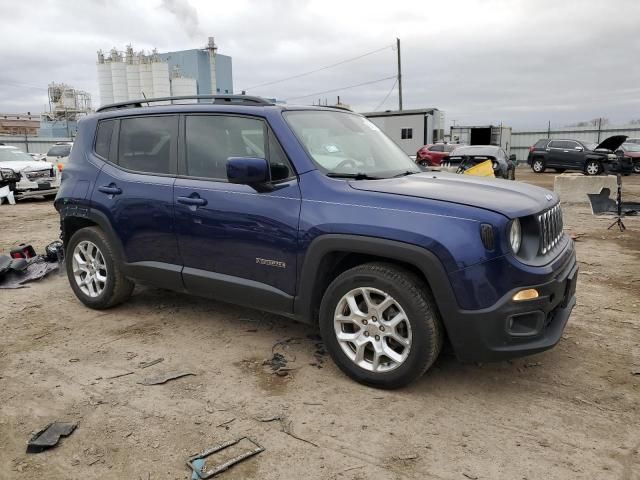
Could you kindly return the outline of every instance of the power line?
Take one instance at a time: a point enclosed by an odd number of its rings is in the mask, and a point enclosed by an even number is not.
[[[315,73],[347,63],[353,61],[366,57],[385,50],[390,48],[394,48],[394,45],[389,45],[354,57],[310,71],[298,74],[278,80],[268,82],[256,85],[242,89],[245,91],[265,86],[273,85],[279,83],[289,80],[295,79]]]
[[[397,77],[391,88],[387,94],[384,98],[373,110],[373,111],[377,111],[387,100],[394,89],[397,83],[398,83],[398,80]]]
[[[341,87],[325,91],[317,92],[301,96],[288,98],[284,101],[290,101],[314,96],[329,93],[350,89],[358,87],[372,84],[377,83],[391,79],[396,78],[396,76],[394,75],[379,79],[370,81],[348,86]]]
[[[49,89],[45,87],[41,87],[33,85],[3,80],[4,81],[0,81],[0,85],[11,86],[16,87],[33,89],[42,90],[47,90]]]

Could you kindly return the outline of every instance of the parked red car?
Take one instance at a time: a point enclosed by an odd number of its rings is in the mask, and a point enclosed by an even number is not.
[[[456,148],[460,146],[459,144],[445,144],[440,143],[436,144],[429,144],[422,147],[417,151],[416,158],[416,163],[422,166],[439,166],[443,158],[447,157]]]
[[[624,154],[624,156],[632,160],[633,164],[633,169],[634,173],[640,173],[640,144],[626,142],[621,145],[620,149]]]

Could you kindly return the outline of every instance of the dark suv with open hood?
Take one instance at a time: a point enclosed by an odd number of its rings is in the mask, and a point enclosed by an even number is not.
[[[597,175],[604,172],[617,172],[626,173],[632,169],[632,164],[627,166],[623,156],[616,153],[618,149],[625,141],[627,137],[623,135],[617,135],[608,138],[591,149],[589,144],[577,140],[565,139],[540,139],[534,146],[530,147],[527,162],[535,173],[542,173],[548,168],[552,168],[558,172],[563,172],[567,170],[581,171],[586,175]]]
[[[60,214],[68,279],[75,294],[88,307],[104,310],[128,299],[136,282],[201,295],[276,313],[317,326],[336,365],[357,381],[384,388],[400,387],[417,378],[434,363],[446,338],[462,361],[496,360],[540,352],[554,346],[560,339],[575,302],[577,267],[573,240],[563,232],[562,213],[557,194],[532,185],[440,172],[424,172],[374,124],[359,114],[332,108],[272,104],[264,99],[244,96],[199,96],[198,103],[184,104],[185,97],[150,99],[107,106],[79,120],[77,136],[55,205]],[[179,100],[181,104],[152,104]]]

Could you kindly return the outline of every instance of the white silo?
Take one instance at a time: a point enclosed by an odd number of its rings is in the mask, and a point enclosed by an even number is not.
[[[151,67],[151,64],[148,58],[141,53],[139,54],[140,64],[139,62],[140,85],[140,91],[139,98],[154,98],[153,79]]]
[[[97,74],[98,72],[98,83],[101,105],[105,105],[113,103],[113,88],[110,62],[105,62],[103,51],[98,51]]]
[[[116,51],[112,49],[111,60],[111,70],[113,85],[113,92],[114,102],[122,102],[128,100],[128,89],[127,82],[126,65],[122,60],[122,56]]]
[[[151,63],[151,69],[153,81],[153,89],[154,97],[158,98],[161,97],[167,97],[171,95],[168,63],[161,61],[156,57],[154,56]],[[161,104],[165,103],[169,104],[171,102],[157,102]]]
[[[196,79],[175,75],[171,81],[171,96],[193,96],[197,95],[197,83]],[[172,102],[175,104],[184,103],[193,103],[193,100],[177,100]]]
[[[126,73],[128,93],[128,100],[133,100],[141,98],[140,87],[139,58],[133,51],[131,45],[128,45],[126,51]]]

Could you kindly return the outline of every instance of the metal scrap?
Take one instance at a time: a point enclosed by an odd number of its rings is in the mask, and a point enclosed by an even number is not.
[[[147,362],[140,362],[138,366],[138,368],[142,369],[147,368],[151,366],[155,365],[164,361],[164,358],[157,358],[157,359]]]
[[[53,422],[35,434],[28,442],[26,453],[39,453],[45,450],[56,446],[58,443],[61,437],[69,436],[77,427],[77,423],[59,422]]]
[[[187,462],[187,464],[197,476],[192,475],[192,478],[196,478],[205,480],[225,471],[234,465],[255,455],[265,450],[263,447],[248,437],[241,437],[241,438],[223,443],[192,457]],[[246,440],[251,443],[253,447],[237,456],[208,468],[205,463],[210,456],[227,448],[235,445],[243,440]]]
[[[196,375],[191,372],[176,372],[163,374],[157,376],[144,379],[137,383],[144,385],[150,386],[151,385],[156,385],[163,384],[169,381],[187,376]]]

